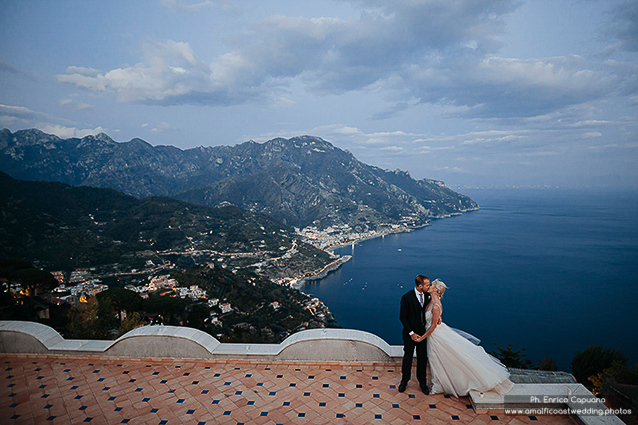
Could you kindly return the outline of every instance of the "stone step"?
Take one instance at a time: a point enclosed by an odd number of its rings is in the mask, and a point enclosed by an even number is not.
[[[496,410],[503,411],[506,415],[510,409],[516,409],[516,415],[522,414],[532,416],[558,414],[563,415],[568,414],[578,423],[585,425],[623,425],[622,421],[605,406],[602,399],[597,398],[581,384],[575,383],[545,383],[541,384],[535,383],[524,384],[516,383],[507,395],[501,395],[494,392],[485,392],[471,391],[469,395],[472,404],[477,413]]]

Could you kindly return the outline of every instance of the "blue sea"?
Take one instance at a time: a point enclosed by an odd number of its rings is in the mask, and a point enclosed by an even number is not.
[[[390,344],[402,345],[399,317],[400,296],[414,286],[414,277],[420,273],[443,280],[449,287],[443,299],[443,318],[448,325],[467,331],[482,340],[481,345],[488,351],[511,344],[514,350],[525,348],[524,355],[534,364],[545,356],[556,361],[559,370],[568,371],[574,354],[593,344],[622,350],[629,358],[631,366],[638,361],[638,206],[638,191],[605,191],[553,189],[475,189],[459,191],[480,203],[480,210],[444,219],[433,220],[429,226],[415,231],[368,240],[336,250],[340,255],[352,255],[352,259],[322,280],[306,284],[301,290],[318,297],[327,304],[340,326],[375,333]]]

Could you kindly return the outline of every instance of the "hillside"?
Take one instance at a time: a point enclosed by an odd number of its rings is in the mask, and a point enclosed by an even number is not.
[[[249,212],[233,206],[213,208],[191,204],[166,197],[150,197],[141,199],[110,189],[71,186],[63,183],[16,180],[0,172],[0,257],[24,258],[44,267],[68,269],[109,264],[120,264],[129,267],[143,267],[149,260],[155,264],[171,261],[205,262],[209,259],[221,259],[230,267],[246,266],[254,263],[277,259],[285,253],[289,254],[288,268],[293,272],[316,270],[330,262],[328,254],[297,241],[293,230],[265,215]]]
[[[117,143],[104,134],[81,138],[61,139],[34,129],[13,133],[6,129],[0,131],[0,169],[16,179],[58,181],[77,186],[109,187],[136,197],[167,196],[207,206],[216,206],[229,203],[254,212],[267,214],[288,225],[298,227],[315,226],[322,228],[334,225],[348,225],[355,231],[373,230],[382,225],[397,224],[420,227],[433,217],[443,217],[479,208],[474,201],[449,189],[441,182],[427,179],[415,180],[406,172],[384,170],[360,162],[349,152],[340,149],[317,137],[304,136],[287,139],[274,139],[264,143],[248,142],[234,146],[201,147],[183,150],[170,146],[153,146],[143,140],[135,139],[125,143]]]

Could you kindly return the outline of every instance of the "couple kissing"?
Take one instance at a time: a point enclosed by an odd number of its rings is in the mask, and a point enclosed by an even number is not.
[[[465,332],[449,327],[441,320],[443,309],[441,299],[447,287],[439,278],[431,282],[427,276],[419,274],[415,279],[415,287],[401,297],[400,312],[400,320],[403,326],[402,334],[404,345],[404,354],[402,364],[402,378],[398,388],[399,392],[404,392],[411,377],[413,356],[416,348],[417,361],[416,374],[421,390],[426,394],[449,394],[457,397],[466,395],[472,390],[483,392],[492,391],[505,395],[512,387],[507,368],[478,345],[478,340]],[[427,386],[426,366],[429,359],[432,387]]]

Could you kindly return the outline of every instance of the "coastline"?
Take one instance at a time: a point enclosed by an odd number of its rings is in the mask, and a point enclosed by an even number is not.
[[[353,256],[347,255],[339,258],[333,262],[327,265],[318,272],[313,275],[304,277],[299,280],[294,284],[293,283],[292,288],[299,290],[304,286],[306,282],[318,280],[325,278],[329,273],[338,269],[343,264],[350,260]]]
[[[629,358],[637,358],[638,344],[628,340],[621,330],[606,329],[609,323],[620,322],[636,313],[629,293],[635,293],[636,262],[638,233],[633,212],[638,202],[635,192],[591,194],[587,191],[488,189],[469,193],[483,207],[475,213],[442,220],[432,220],[428,229],[361,244],[355,247],[356,258],[338,271],[301,289],[327,304],[340,326],[372,332],[390,343],[400,343],[395,300],[403,294],[401,286],[413,281],[414,271],[423,264],[425,270],[436,269],[428,275],[440,276],[452,289],[447,307],[447,321],[481,338],[485,346],[504,347],[511,343],[516,350],[526,346],[526,357],[534,363],[545,356],[555,361],[559,367],[568,368],[575,352],[586,348],[595,334],[595,344],[621,348]],[[596,302],[588,294],[601,289],[609,289],[604,298],[609,308],[609,318],[584,328],[588,309],[582,307]],[[538,288],[570,296],[542,298],[533,295]],[[562,323],[557,327],[537,327],[540,311],[549,323]],[[379,317],[370,322],[368,309],[373,309]],[[352,255],[348,246],[337,253]],[[494,318],[506,318],[495,325]],[[351,299],[358,299],[357,305],[352,306]],[[526,331],[520,332],[524,323]]]
[[[343,242],[332,245],[318,247],[325,251],[333,251],[336,249],[345,247],[369,240],[394,234],[407,233],[430,226],[430,219],[441,219],[463,214],[469,212],[476,211],[481,208],[479,207],[434,217],[431,217],[428,221],[421,225],[410,226],[406,226],[390,229],[385,229],[359,238],[355,237],[347,242]],[[298,279],[296,283],[290,286],[295,289],[300,290],[307,282],[320,280],[324,278],[331,272],[336,270],[353,257],[346,255],[327,265],[319,271],[314,273],[310,276],[305,276]]]
[[[326,251],[333,251],[333,250],[380,237],[393,234],[407,233],[422,228],[429,226],[429,222],[422,225],[411,227],[405,227],[398,229],[380,231],[371,235],[359,238],[355,238],[347,242],[333,245],[330,245],[320,248]],[[320,280],[326,277],[331,272],[336,270],[353,257],[349,255],[342,256],[335,261],[325,266],[319,271],[314,273],[310,276],[305,276],[301,278],[295,283],[290,286],[293,288],[299,290],[308,282]]]
[[[407,233],[426,227],[430,226],[429,221],[422,225],[410,227],[404,227],[399,229],[387,230],[382,231],[369,235],[359,238],[355,238],[350,241],[333,245],[329,245],[322,249],[327,251],[345,247],[349,245],[355,244],[380,237],[394,234]]]

